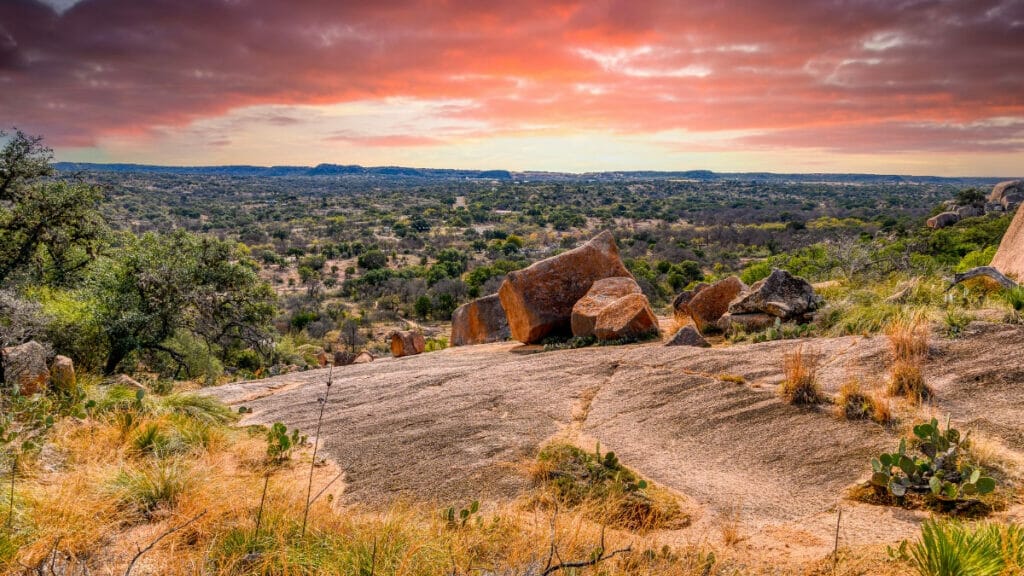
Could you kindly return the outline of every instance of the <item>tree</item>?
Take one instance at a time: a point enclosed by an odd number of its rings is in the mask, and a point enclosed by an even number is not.
[[[387,256],[381,250],[373,249],[365,252],[360,255],[357,260],[358,267],[368,270],[374,270],[381,269],[387,266]]]
[[[95,259],[108,237],[108,228],[99,210],[102,194],[98,188],[81,182],[49,179],[53,172],[49,163],[53,153],[41,144],[41,138],[27,136],[19,130],[0,151],[0,284],[8,284],[19,277],[54,286],[67,286],[79,280],[86,267]]]
[[[355,353],[358,347],[365,343],[365,339],[360,332],[360,326],[358,321],[354,318],[350,318],[345,320],[341,327],[340,334],[340,338],[343,344],[347,346],[350,352]]]
[[[111,374],[129,354],[138,351],[159,351],[167,354],[180,364],[185,358],[167,342],[179,332],[186,332],[203,340],[209,349],[218,351],[223,357],[244,346],[267,352],[271,343],[270,321],[275,313],[275,296],[271,288],[257,276],[254,264],[236,244],[179,231],[161,237],[150,233],[137,238],[126,234],[116,257],[97,275],[95,286],[99,315],[109,347],[104,371]]]

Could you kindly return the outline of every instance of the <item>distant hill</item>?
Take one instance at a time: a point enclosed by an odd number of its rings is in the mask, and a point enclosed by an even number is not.
[[[241,177],[285,177],[350,176],[395,178],[512,180],[549,181],[615,181],[669,179],[709,181],[735,181],[772,183],[787,182],[813,183],[819,182],[855,184],[938,184],[968,186],[973,185],[989,186],[1012,178],[1004,177],[948,177],[901,175],[812,173],[808,174],[787,174],[763,172],[722,173],[705,170],[675,171],[618,171],[583,173],[542,172],[538,171],[512,172],[505,170],[472,170],[417,168],[396,166],[366,167],[355,165],[321,164],[314,167],[300,166],[261,166],[239,165],[215,166],[168,166],[115,163],[104,164],[95,163],[59,162],[54,165],[58,170],[66,172],[95,171],[126,173],[151,173],[175,175],[199,175]]]
[[[63,162],[53,164],[58,170],[67,172],[88,171],[99,171],[125,173],[145,173],[250,177],[339,176],[353,175],[362,176],[413,177],[439,179],[473,179],[512,180],[512,174],[505,170],[479,170],[427,169],[403,167],[365,167],[357,165],[320,164],[314,167],[296,166],[275,166],[267,167],[244,165],[212,166],[168,166],[114,163],[108,164]]]

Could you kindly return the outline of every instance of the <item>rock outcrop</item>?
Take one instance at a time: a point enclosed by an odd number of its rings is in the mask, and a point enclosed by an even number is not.
[[[926,225],[930,228],[939,229],[954,225],[960,220],[960,215],[954,211],[950,211],[946,212],[943,212],[927,220]]]
[[[1024,282],[1024,208],[1017,212],[1003,237],[990,265],[1003,274],[1015,279],[1019,282]]]
[[[390,341],[390,347],[393,357],[397,358],[400,357],[421,354],[425,349],[425,339],[422,333],[411,331],[396,331],[391,334]]]
[[[58,354],[51,365],[51,381],[53,388],[61,392],[68,393],[74,392],[77,388],[76,376],[72,359]]]
[[[38,342],[31,341],[20,345],[4,348],[2,352],[2,375],[5,388],[9,389],[21,395],[30,395],[45,391],[50,381],[50,372],[47,366],[47,349]]]
[[[687,325],[679,329],[676,333],[665,345],[672,346],[711,347],[710,343],[707,342],[696,328],[692,325]]]
[[[616,300],[601,310],[596,319],[594,330],[594,336],[599,340],[606,341],[639,339],[659,333],[658,321],[646,297],[642,294],[630,294]]]
[[[1008,211],[1012,210],[1024,202],[1024,180],[1011,180],[997,184],[989,195],[987,200],[990,205],[997,205],[1004,211]]]
[[[369,351],[363,350],[354,358],[353,364],[362,364],[366,363],[373,362],[375,358]]]
[[[708,327],[713,326],[729,309],[731,302],[748,287],[736,276],[730,276],[713,284],[698,292],[692,297],[687,305],[690,315],[699,330],[703,333]]]
[[[488,343],[506,340],[511,336],[506,315],[500,299],[497,293],[474,300],[461,306],[454,311],[452,319],[451,346],[459,346]]]
[[[571,327],[573,336],[580,337],[594,336],[598,317],[608,306],[614,306],[616,301],[626,296],[637,294],[642,294],[642,290],[632,277],[612,277],[600,279],[594,282],[588,292],[573,306],[571,316]]]
[[[794,276],[785,270],[774,269],[770,275],[751,286],[749,290],[737,297],[728,307],[728,312],[733,315],[759,313],[763,313],[786,320],[802,320],[817,309],[821,302],[810,283],[802,278]]]
[[[673,313],[678,324],[683,324],[689,321],[690,317],[690,313],[688,305],[694,296],[701,291],[710,285],[706,283],[700,282],[690,289],[682,292],[678,295],[673,302]]]
[[[632,277],[621,261],[613,236],[607,230],[580,247],[535,263],[524,269],[508,273],[499,290],[499,297],[506,314],[511,334],[514,339],[529,344],[541,342],[548,335],[568,335],[571,331],[572,309],[576,302],[585,295],[595,281],[611,277]]]

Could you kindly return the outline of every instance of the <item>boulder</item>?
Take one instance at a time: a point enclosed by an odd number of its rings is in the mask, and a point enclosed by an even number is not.
[[[1006,276],[1014,278],[1019,282],[1024,281],[1024,209],[1018,210],[1003,237],[990,265]]]
[[[317,362],[319,366],[323,367],[328,365],[331,361],[331,356],[326,352],[320,352],[317,356]]]
[[[2,352],[2,360],[0,360],[1,373],[5,387],[21,395],[30,395],[45,391],[50,381],[50,373],[47,367],[47,349],[38,342],[31,341],[20,345],[4,348]]]
[[[684,324],[688,322],[690,318],[690,313],[688,305],[694,296],[701,291],[710,285],[701,281],[691,289],[683,291],[677,296],[673,302],[673,311],[676,321],[680,324]]]
[[[406,356],[420,354],[425,350],[425,339],[422,333],[411,331],[396,331],[391,334],[390,341],[390,345],[392,356],[396,358]]]
[[[630,294],[612,302],[599,313],[596,319],[594,330],[594,335],[599,340],[606,341],[628,339],[638,339],[659,333],[658,321],[646,297],[642,294]]]
[[[133,378],[125,374],[119,374],[113,378],[112,383],[114,385],[138,391],[146,392],[146,387]]]
[[[374,356],[369,352],[363,349],[356,357],[353,362],[355,364],[359,364],[368,363],[374,361]]]
[[[578,337],[588,337],[594,335],[597,318],[604,309],[621,298],[633,294],[642,294],[642,290],[632,277],[612,277],[598,280],[593,283],[590,289],[572,308],[571,321],[572,335]]]
[[[704,333],[708,327],[713,326],[729,309],[730,303],[748,287],[736,276],[730,276],[711,285],[695,294],[687,305],[691,317],[699,330]]]
[[[985,212],[982,207],[973,205],[959,206],[955,211],[959,219],[969,218],[983,216]]]
[[[944,228],[955,224],[961,219],[957,212],[948,211],[939,214],[927,220],[926,224],[929,228],[938,229]]]
[[[670,346],[710,347],[711,345],[707,342],[696,328],[692,325],[688,325],[679,329],[676,333],[665,345]]]
[[[500,299],[496,293],[472,301],[457,308],[453,313],[452,322],[451,342],[452,346],[458,346],[496,342],[506,340],[511,336],[506,315]]]
[[[725,333],[731,333],[737,329],[741,329],[746,332],[755,332],[764,330],[774,325],[777,319],[776,317],[765,313],[726,313],[720,318],[716,324],[719,329]]]
[[[774,269],[768,277],[757,282],[729,304],[728,311],[732,314],[764,313],[784,320],[801,319],[815,311],[821,302],[810,283],[781,269]]]
[[[57,354],[51,366],[51,381],[54,388],[59,391],[67,393],[74,392],[77,388],[73,359]]]
[[[539,343],[548,335],[567,335],[571,333],[571,320],[573,305],[588,292],[594,281],[610,277],[632,277],[621,261],[613,236],[606,231],[576,249],[539,261],[524,269],[508,273],[499,290],[499,298],[506,313],[511,334],[514,339],[527,344]]]
[[[988,197],[988,202],[1000,205],[1006,211],[1012,210],[1021,204],[1024,199],[1024,180],[1012,180],[999,183],[994,186],[992,191]]]

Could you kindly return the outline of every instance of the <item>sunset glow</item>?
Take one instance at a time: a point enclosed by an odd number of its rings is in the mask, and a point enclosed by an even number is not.
[[[1024,2],[1016,0],[805,2],[460,1],[82,0],[3,0],[0,9],[0,124],[44,135],[60,160],[170,164],[347,164],[583,171],[638,169],[803,172],[846,172],[1020,176],[1024,149]]]

